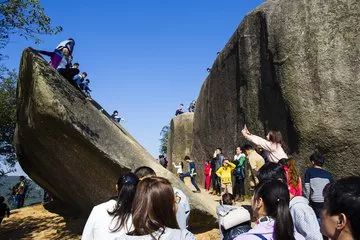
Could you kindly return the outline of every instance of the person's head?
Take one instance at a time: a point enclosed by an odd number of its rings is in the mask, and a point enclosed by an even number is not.
[[[225,157],[223,161],[223,167],[225,167],[225,168],[229,166],[229,159]]]
[[[25,177],[24,176],[20,176],[19,179],[20,181],[24,181],[25,179]]]
[[[82,75],[84,78],[88,76],[89,75],[85,72],[82,72]]]
[[[6,199],[2,196],[0,196],[0,204],[4,202],[5,200]]]
[[[258,172],[258,176],[259,182],[262,182],[272,180],[277,180],[281,181],[285,183],[287,182],[286,175],[285,171],[281,165],[273,162],[267,162],[260,168]]]
[[[239,155],[243,152],[242,151],[240,147],[237,147],[236,150],[236,154]]]
[[[334,183],[332,183],[325,189],[325,201],[323,210],[321,216],[321,228],[322,234],[334,240],[349,239],[360,239],[360,190],[360,177],[356,176],[341,179]]]
[[[151,168],[146,166],[142,166],[138,168],[134,171],[134,173],[140,180],[144,180],[142,179],[149,177],[156,176],[156,175],[155,171]]]
[[[91,80],[87,79],[84,81],[88,84],[91,82],[89,81]]]
[[[310,160],[314,166],[317,166],[322,167],[324,165],[325,161],[325,159],[323,155],[317,150],[316,149],[310,157]]]
[[[222,154],[222,148],[218,147],[219,148],[215,148],[217,149],[215,150],[217,154]]]
[[[79,63],[75,63],[71,66],[74,68],[78,69],[79,67]]]
[[[233,201],[234,199],[233,195],[229,193],[226,193],[222,195],[222,200],[223,204],[228,205],[233,205]]]
[[[184,159],[184,160],[188,162],[191,161],[189,156],[185,156]]]
[[[113,115],[116,115],[114,116],[118,115],[118,111],[116,109],[114,112],[113,110]]]
[[[112,211],[108,211],[108,214],[112,216],[116,219],[116,223],[110,230],[114,232],[118,231],[121,228],[125,226],[131,214],[131,209],[133,200],[136,192],[136,188],[139,181],[138,177],[133,173],[130,172],[119,177],[117,182],[116,187],[118,193],[116,206]]]
[[[254,150],[253,146],[249,144],[245,144],[242,148],[246,155],[249,155],[250,152]]]
[[[65,47],[61,49],[63,55],[67,57],[70,55],[70,52],[68,48],[66,47]]]
[[[132,213],[134,231],[133,231],[134,235],[147,235],[159,230],[164,230],[166,227],[175,229],[179,229],[179,227],[176,218],[176,210],[175,197],[172,186],[167,179],[159,177],[149,177],[142,180],[138,185],[131,211]]]
[[[279,160],[278,164],[282,165],[283,166],[287,166],[288,160],[287,158],[283,158]]]
[[[179,107],[181,110],[184,106],[185,105],[181,103],[179,106]]]
[[[296,165],[296,162],[294,158],[289,158],[286,165],[288,168],[288,181],[291,186],[295,187],[299,184],[300,178],[300,174]]]
[[[285,239],[294,240],[294,227],[292,219],[289,208],[289,202],[290,200],[288,188],[286,184],[280,181],[276,180],[272,180],[259,183],[256,187],[254,193],[252,200],[252,207],[254,215],[257,219],[266,216],[273,218],[275,220],[274,231],[273,235],[275,239]]]
[[[266,137],[267,139],[268,140],[273,143],[280,144],[280,145],[283,144],[283,140],[282,135],[280,131],[270,130],[272,131],[269,131]]]

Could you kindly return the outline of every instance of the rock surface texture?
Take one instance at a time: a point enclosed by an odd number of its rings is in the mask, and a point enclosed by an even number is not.
[[[190,156],[192,151],[193,139],[193,125],[194,113],[185,113],[175,117],[171,120],[170,127],[170,133],[168,141],[168,150],[167,155],[169,162],[169,167],[176,173],[171,163],[179,164],[183,160],[186,155]],[[187,165],[184,161],[184,166]]]
[[[215,210],[209,201],[193,193],[174,175],[155,162],[152,156],[131,136],[120,125],[116,124],[101,112],[74,87],[63,78],[38,56],[27,49],[23,54],[21,62],[18,89],[18,117],[15,143],[20,163],[25,172],[42,187],[46,189],[57,199],[64,203],[74,207],[84,213],[88,213],[93,206],[108,199],[115,194],[115,183],[121,174],[145,165],[153,168],[157,174],[170,180],[174,186],[182,189],[189,198],[192,208],[190,222],[192,226],[202,225],[202,226],[214,223],[216,216]]]
[[[280,129],[288,145],[288,152],[294,155],[303,169],[309,162],[308,157],[316,147],[323,152],[327,159],[326,167],[338,177],[350,175],[360,175],[360,122],[360,49],[360,1],[353,0],[319,1],[321,0],[305,1],[272,0],[263,4],[246,16],[215,61],[209,75],[201,88],[194,120],[194,136],[193,155],[197,161],[202,160],[218,146],[223,148],[225,155],[232,157],[236,146],[245,143],[240,132],[245,122],[252,133],[262,136],[271,129]]]

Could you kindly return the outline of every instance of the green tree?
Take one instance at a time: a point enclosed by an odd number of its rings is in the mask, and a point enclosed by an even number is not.
[[[51,19],[46,15],[44,10],[41,6],[39,0],[0,0],[0,49],[2,49],[7,45],[9,41],[11,36],[16,35],[23,37],[27,40],[31,40],[38,44],[41,41],[39,36],[46,34],[56,34],[63,30],[60,26],[52,27],[51,24]],[[3,52],[0,52],[0,61],[7,57]]]
[[[16,157],[15,150],[12,143],[15,130],[16,120],[16,90],[17,74],[15,71],[11,71],[4,77],[0,78],[0,166],[1,164],[0,173],[0,177],[8,173],[13,171],[16,163]]]
[[[160,133],[161,138],[160,139],[160,148],[159,150],[161,154],[165,154],[167,153],[168,139],[170,132],[170,128],[168,125],[163,127]]]
[[[17,161],[15,151],[12,144],[16,121],[16,85],[17,75],[15,71],[9,71],[1,61],[8,57],[3,51],[12,36],[19,36],[27,40],[33,41],[37,44],[41,41],[40,37],[46,34],[56,34],[63,30],[60,26],[52,27],[50,16],[47,16],[41,5],[39,0],[0,0],[0,177],[14,170],[14,167]]]

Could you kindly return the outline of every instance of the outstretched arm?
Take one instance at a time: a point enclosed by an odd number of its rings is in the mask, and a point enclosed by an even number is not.
[[[251,134],[245,125],[242,131],[241,131],[244,137],[249,141],[259,146],[268,151],[272,151],[271,144],[272,143],[258,136]]]

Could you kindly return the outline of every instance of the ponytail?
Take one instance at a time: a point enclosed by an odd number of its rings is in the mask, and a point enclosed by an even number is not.
[[[276,180],[272,180],[270,181],[265,181],[260,183],[255,189],[254,198],[257,199],[262,198],[266,211],[267,216],[272,217],[275,221],[273,236],[274,236],[274,240],[295,240],[294,233],[294,227],[291,215],[290,216],[289,203],[290,200],[288,188],[286,184],[280,181]]]
[[[292,219],[287,202],[281,199],[278,203],[276,212],[277,215],[275,219],[274,231],[273,235],[275,240],[283,240],[281,239],[295,240],[294,235],[294,228]]]

